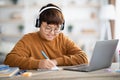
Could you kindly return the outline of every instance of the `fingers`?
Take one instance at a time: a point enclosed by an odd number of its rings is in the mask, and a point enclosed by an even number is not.
[[[52,60],[46,59],[44,60],[40,60],[39,64],[39,68],[44,69],[50,69],[55,66],[56,66],[53,62]]]
[[[53,59],[52,62],[56,65],[57,65],[57,61]]]

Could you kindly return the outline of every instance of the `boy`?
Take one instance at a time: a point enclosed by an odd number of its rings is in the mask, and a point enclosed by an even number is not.
[[[81,64],[88,63],[88,61],[86,55],[74,42],[64,35],[64,34],[60,31],[64,29],[64,22],[65,24],[64,18],[62,12],[60,8],[53,4],[47,4],[47,5],[42,7],[39,13],[39,17],[36,20],[36,27],[40,28],[38,32],[31,33],[24,35],[22,39],[18,41],[18,42],[10,53],[7,55],[5,60],[4,63],[10,66],[18,67],[22,69],[50,69],[55,66],[67,66]],[[45,56],[42,55],[42,52],[46,54],[49,59],[45,59]]]

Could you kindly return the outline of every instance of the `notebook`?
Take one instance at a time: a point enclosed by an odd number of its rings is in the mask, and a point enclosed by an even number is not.
[[[15,74],[19,72],[19,68],[17,67],[8,67],[10,68],[6,67],[6,70],[5,67],[4,66],[7,66],[5,65],[3,66],[3,65],[0,67],[4,67],[4,68],[4,69],[0,70],[0,77],[11,77],[15,75]]]
[[[10,67],[8,65],[0,64],[0,71],[2,71],[8,69]]]
[[[78,65],[65,67],[62,69],[67,70],[78,71],[82,71],[87,72],[101,69],[110,67],[112,62],[112,58],[115,52],[118,42],[118,40],[116,39],[112,40],[107,40],[101,41],[97,41],[95,45],[91,59],[89,63],[89,64]]]

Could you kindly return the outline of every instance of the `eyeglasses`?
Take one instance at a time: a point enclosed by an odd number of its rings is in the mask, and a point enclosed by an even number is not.
[[[54,31],[55,34],[59,33],[61,30],[61,25],[57,26],[59,27],[54,29],[52,28],[48,25],[45,27],[45,32],[49,32]]]

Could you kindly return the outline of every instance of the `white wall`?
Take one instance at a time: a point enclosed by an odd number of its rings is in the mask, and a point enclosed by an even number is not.
[[[115,38],[120,40],[120,5],[120,0],[116,0],[116,16],[115,29]],[[118,47],[116,51],[117,53],[117,60],[118,58],[118,52],[120,49],[120,41],[119,42]]]

